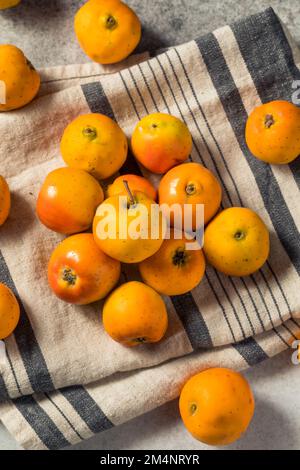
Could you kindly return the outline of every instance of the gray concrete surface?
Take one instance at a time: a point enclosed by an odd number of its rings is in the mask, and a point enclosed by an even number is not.
[[[300,0],[294,0],[150,0],[127,0],[138,13],[143,23],[143,38],[138,50],[152,49],[186,41],[205,33],[245,15],[261,10],[271,5],[286,24],[300,45]],[[252,386],[256,397],[256,410],[254,419],[247,433],[243,439],[228,447],[234,449],[300,449],[300,401],[299,397],[300,381],[300,368],[291,364],[291,352],[288,351],[271,360],[248,371],[246,375]],[[86,62],[86,58],[75,41],[72,24],[74,13],[83,2],[76,0],[22,0],[22,6],[0,13],[0,43],[13,43],[21,47],[37,67],[64,64]],[[191,438],[180,421],[176,400],[154,411],[121,426],[114,428],[72,448],[77,449],[103,449],[107,450],[120,449],[184,449],[199,450],[208,448]],[[0,423],[0,450],[19,448]]]
[[[184,42],[235,20],[248,14],[254,13],[269,6],[273,6],[275,10],[286,23],[300,45],[300,0],[150,0],[127,0],[128,4],[133,7],[143,22],[143,38],[137,50],[146,50]],[[11,42],[23,49],[34,65],[38,67],[63,64],[85,62],[86,58],[77,44],[73,31],[73,20],[75,12],[85,1],[73,0],[22,0],[21,5],[14,9],[4,11],[0,13],[0,42]]]

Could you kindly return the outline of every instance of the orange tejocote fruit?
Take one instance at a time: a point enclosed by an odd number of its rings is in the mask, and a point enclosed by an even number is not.
[[[40,76],[28,60],[20,49],[13,45],[0,45],[0,111],[8,111],[20,108],[31,102],[38,92],[40,85]]]
[[[300,109],[290,102],[277,100],[261,105],[254,109],[249,116],[246,125],[245,136],[247,145],[254,156],[263,161],[273,164],[286,164],[292,161],[298,157],[300,153]]]
[[[11,205],[11,200],[9,188],[7,183],[3,176],[0,175],[0,226],[3,225],[7,218],[9,214]]]
[[[5,285],[0,282],[0,340],[7,338],[15,329],[19,321],[20,315],[20,308],[17,300],[15,296],[11,290]]]
[[[188,380],[182,389],[179,402],[180,413],[185,426],[190,433],[198,440],[207,444],[216,446],[229,444],[239,439],[248,427],[254,414],[255,402],[250,386],[244,377],[240,374],[232,370],[225,368],[210,368],[199,373]]]
[[[204,234],[204,251],[207,261],[219,271],[231,276],[246,276],[251,274],[260,269],[268,258],[270,246],[268,229],[263,221],[255,212],[248,208],[235,207],[231,207],[219,213],[210,223],[207,227]]]
[[[152,343],[160,341],[166,332],[168,324],[168,317],[166,307],[164,301],[158,293],[150,287],[138,281],[132,281],[122,285],[112,292],[104,304],[103,313],[103,325],[106,332],[116,341],[130,347],[146,343]]]
[[[127,139],[124,133],[117,123],[110,118],[104,115],[96,113],[89,113],[91,114],[80,115],[67,126],[63,134],[61,141],[61,153],[66,164],[71,167],[85,170],[97,178],[102,179],[108,178],[118,171],[126,160],[128,148]]]
[[[154,173],[163,174],[174,166],[179,164],[186,160],[191,152],[192,148],[192,138],[188,128],[185,123],[178,118],[169,114],[159,113],[153,113],[142,118],[136,126],[133,133],[131,141],[131,145],[133,153],[137,160],[146,168]]]
[[[195,249],[195,247],[189,250],[189,244],[196,243],[196,241],[187,239],[183,232],[171,230],[170,239],[165,239],[160,249],[152,256],[143,261],[139,265],[139,270],[142,278],[145,283],[153,288],[162,295],[167,295],[171,296],[184,294],[196,287],[202,280],[205,270],[205,260],[201,248]]]
[[[155,201],[157,197],[157,192],[153,185],[144,177],[133,174],[126,174],[118,177],[114,180],[112,184],[108,186],[107,193],[108,197],[120,194],[127,194],[123,181],[126,180],[128,183],[131,190],[134,191],[143,192],[146,196]]]
[[[65,239],[56,247],[51,256],[48,268],[48,278],[50,286],[56,295],[61,299],[67,302],[79,305],[88,304],[103,298],[111,291],[118,281],[121,269],[118,261],[111,258],[101,251],[95,242],[92,234],[88,233],[74,235]]]
[[[48,228],[56,232],[68,235],[85,231],[89,228],[92,224],[96,209],[103,200],[104,196],[102,188],[97,180],[88,173],[83,170],[65,167],[51,171],[47,176],[40,190],[37,201],[37,214],[41,222]]]
[[[74,23],[76,36],[84,52],[94,61],[103,64],[112,64],[121,61],[130,55],[139,43],[141,36],[141,24],[135,12],[122,2],[118,0],[88,0],[77,12]]]
[[[22,1],[20,0],[0,0],[0,10],[2,10],[16,6]]]
[[[159,189],[159,204],[166,204],[166,207],[170,207],[174,204],[179,204],[178,209],[175,207],[173,212],[171,212],[171,223],[179,228],[178,224],[181,222],[183,227],[185,209],[184,204],[190,204],[192,209],[192,225],[194,230],[198,228],[203,221],[197,221],[196,212],[197,214],[197,204],[202,204],[204,207],[204,223],[206,224],[215,214],[220,207],[222,192],[220,184],[212,172],[198,163],[186,163],[173,168],[164,175],[160,182]]]
[[[151,256],[158,251],[163,242],[166,227],[165,220],[157,204],[152,200],[147,197],[145,193],[133,191],[132,193],[127,182],[125,183],[129,194],[127,197],[123,195],[115,195],[108,198],[97,208],[93,223],[93,232],[95,240],[101,250],[110,256],[124,263],[137,263]]]

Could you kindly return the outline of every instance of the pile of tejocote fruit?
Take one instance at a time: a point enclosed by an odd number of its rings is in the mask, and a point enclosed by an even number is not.
[[[163,174],[157,190],[145,177],[121,173],[128,154],[127,137],[117,123],[108,117],[100,114],[80,115],[64,129],[61,141],[61,154],[67,166],[56,169],[47,175],[37,197],[37,214],[40,221],[49,229],[68,236],[53,250],[48,267],[48,279],[53,292],[64,301],[76,304],[86,304],[106,298],[102,313],[103,327],[112,339],[126,346],[133,346],[160,341],[165,334],[169,323],[163,295],[175,296],[188,292],[200,283],[205,271],[205,260],[222,273],[232,276],[247,276],[259,269],[266,262],[269,252],[269,234],[266,225],[251,208],[233,207],[220,211],[222,192],[220,183],[212,172],[197,162],[186,162],[192,150],[192,137],[185,123],[176,117],[161,113],[156,113],[144,117],[135,127],[130,142],[132,152],[140,167],[157,174]],[[183,420],[190,432],[197,438],[209,444],[224,444],[234,441],[245,431],[253,415],[254,401],[249,385],[241,375],[228,369],[214,368],[201,372],[186,383],[181,393],[180,409]],[[90,0],[76,13],[75,30],[82,48],[94,60],[100,63],[114,63],[127,57],[138,44],[141,34],[140,20],[130,8],[118,0]],[[255,157],[272,164],[287,164],[300,155],[300,109],[287,101],[274,101],[257,107],[250,115],[246,124],[245,138],[249,148]],[[17,46],[0,45],[0,80],[6,84],[6,104],[0,104],[0,111],[9,111],[24,106],[32,100],[39,90],[40,76]],[[161,211],[149,211],[156,204],[170,206],[175,204],[182,209],[180,219],[184,220],[184,205],[191,207],[193,231],[200,230],[195,213],[198,204],[204,204],[204,247],[191,250],[186,249],[189,237],[174,227],[178,214],[170,218],[171,236],[165,239],[165,218]],[[5,338],[12,333],[18,322],[20,311],[16,298],[6,285],[0,284],[0,338]],[[142,208],[146,208],[149,229],[155,223],[158,229],[156,238],[144,235],[133,238],[127,232]],[[118,286],[122,263],[137,263],[143,282],[127,282]],[[5,179],[0,176],[0,226],[7,220],[10,209],[10,192]],[[116,237],[102,237],[98,228],[104,215],[103,204],[111,206],[114,215],[110,223],[116,227]],[[9,0],[0,0],[0,8],[9,7],[20,2]],[[127,227],[126,236],[120,234],[123,221]],[[119,206],[122,195],[125,207]]]

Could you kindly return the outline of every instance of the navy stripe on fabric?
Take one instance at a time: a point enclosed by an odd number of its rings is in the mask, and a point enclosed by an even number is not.
[[[73,430],[80,440],[85,440],[73,425],[66,415],[59,407],[52,398],[49,394],[45,393],[45,395],[47,398],[51,403],[54,406],[69,425],[72,430]]]
[[[245,142],[244,135],[244,128],[247,118],[247,114],[238,90],[235,84],[216,38],[211,34],[202,37],[196,41],[214,85],[217,91],[228,119],[235,133],[236,138],[242,150],[253,173],[266,208],[269,213],[275,229],[282,244],[299,274],[300,274],[300,236],[294,221],[283,197],[279,186],[273,174],[271,167],[253,157],[249,151]]]
[[[113,423],[109,420],[83,386],[74,386],[72,387],[68,387],[60,390],[60,392],[71,404],[76,410],[79,415],[84,421],[93,433],[98,433],[106,430],[113,427]]]
[[[247,339],[237,343],[233,344],[233,346],[250,366],[255,365],[265,360],[269,357],[265,352],[253,338],[247,338]]]
[[[19,297],[17,290],[2,254],[0,250],[0,281],[7,285],[15,294],[19,302],[21,314],[19,323],[14,332],[15,339],[25,367],[31,386],[35,392],[54,390],[54,385],[50,375],[44,358],[38,343],[37,342],[29,320],[24,307]]]
[[[111,107],[100,83],[101,82],[90,83],[81,85],[82,90],[86,100],[91,112],[96,113],[104,114],[108,116],[112,119],[114,119],[114,115],[112,111]]]
[[[208,328],[191,293],[178,296],[172,296],[171,299],[177,313],[185,329],[193,349],[197,349],[200,347],[205,348],[209,348],[213,347],[213,345]]]
[[[0,375],[0,402],[9,398],[6,387],[4,380],[1,374]]]
[[[300,72],[295,64],[292,51],[279,20],[272,8],[270,8],[260,14],[252,16],[243,21],[233,24],[231,27],[239,46],[242,55],[262,102],[265,103],[269,101],[282,99],[290,101],[293,93],[292,84],[293,80],[300,79]],[[299,187],[300,185],[300,161],[296,160],[289,166]],[[249,47],[249,44],[255,44],[255,47]]]
[[[15,399],[13,403],[29,424],[34,430],[43,443],[48,449],[53,450],[68,446],[70,443],[64,436],[55,424],[49,417],[47,414],[36,401],[33,397],[28,395],[20,398]]]

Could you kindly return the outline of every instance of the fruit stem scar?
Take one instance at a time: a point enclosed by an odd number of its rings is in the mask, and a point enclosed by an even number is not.
[[[193,403],[192,405],[191,403],[190,410],[191,415],[194,415],[197,410],[197,405]]]
[[[68,283],[70,285],[75,285],[76,283],[77,276],[76,275],[71,269],[72,268],[64,268],[62,274],[62,279]]]
[[[172,258],[172,261],[175,266],[180,266],[178,267],[184,266],[184,265],[186,262],[187,255],[184,249],[182,248],[177,248]]]
[[[270,128],[275,123],[274,118],[272,115],[268,114],[265,117],[265,123],[264,123],[266,128]]]
[[[185,189],[185,190],[187,194],[187,195],[191,195],[195,193],[196,191],[195,185],[192,183],[188,183]]]
[[[135,342],[140,343],[145,343],[146,342],[146,338],[144,337],[139,337],[135,339]]]
[[[112,15],[108,15],[105,21],[106,28],[110,30],[111,30],[115,29],[118,25],[117,21]]]
[[[97,131],[94,127],[88,126],[87,126],[83,128],[82,133],[82,134],[90,140],[94,140],[97,136]]]
[[[34,71],[35,71],[35,68],[30,61],[26,58],[26,63],[29,68]]]
[[[240,240],[244,239],[246,235],[245,232],[244,232],[240,230],[239,230],[235,232],[234,237],[236,240]]]
[[[129,187],[128,181],[127,180],[123,180],[123,183],[127,192],[130,202],[130,205],[135,205],[136,202],[134,197]]]

